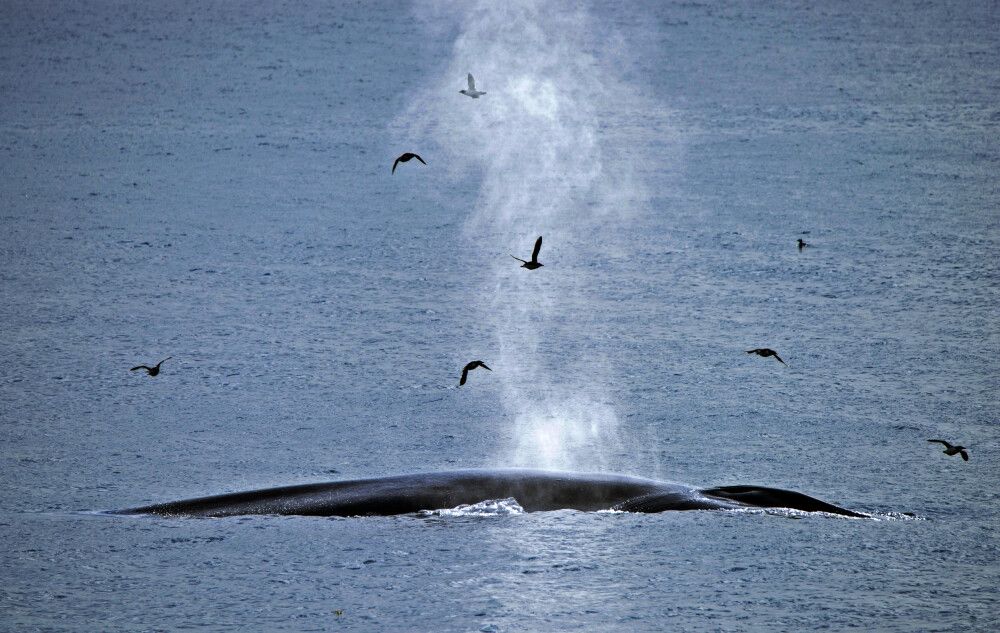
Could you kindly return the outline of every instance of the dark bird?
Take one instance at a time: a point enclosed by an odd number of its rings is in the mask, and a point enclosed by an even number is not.
[[[399,156],[395,161],[392,168],[393,175],[397,165],[401,162],[407,162],[414,158],[415,158],[426,166],[426,162],[418,155],[410,152],[406,152]]]
[[[460,380],[459,387],[465,384],[467,380],[468,373],[476,368],[481,367],[487,370],[492,371],[483,361],[479,360],[475,360],[470,362],[463,368]]]
[[[758,348],[756,349],[749,350],[745,353],[752,354],[756,354],[762,357],[773,357],[784,365],[786,364],[774,350],[767,348]]]
[[[969,458],[966,447],[962,446],[953,445],[944,440],[938,439],[928,439],[927,441],[929,442],[942,444],[945,448],[943,453],[949,456],[960,454],[964,461],[968,461]]]
[[[487,93],[483,91],[479,91],[476,89],[474,77],[469,73],[467,77],[468,90],[461,90],[460,93],[475,99],[479,98],[482,95],[484,95]]]
[[[530,261],[523,260],[511,254],[512,257],[517,260],[523,262],[521,267],[533,270],[543,266],[544,265],[538,262],[538,257],[542,243],[542,236],[539,236],[535,243],[533,252]]]
[[[160,372],[160,367],[162,363],[173,357],[168,357],[159,362],[155,366],[151,367],[143,365],[136,366],[130,369],[130,371],[135,371],[141,369],[145,370],[149,376],[157,376]]]
[[[798,250],[802,251],[804,247],[810,246],[808,243],[804,242],[804,240],[800,238],[797,240]]]

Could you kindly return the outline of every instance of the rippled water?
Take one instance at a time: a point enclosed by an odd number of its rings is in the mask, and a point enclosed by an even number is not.
[[[7,630],[630,630],[994,630],[1000,577],[997,528],[1000,259],[996,175],[1000,166],[1000,42],[997,5],[915,3],[882,8],[854,2],[826,10],[797,2],[764,8],[737,3],[598,4],[572,17],[519,4],[511,31],[488,4],[481,7],[194,3],[81,5],[7,2],[0,11],[0,423],[0,628]],[[869,521],[785,512],[521,513],[511,501],[405,517],[353,519],[274,517],[203,520],[108,516],[102,510],[256,487],[447,468],[515,465],[623,472],[704,486],[749,483],[789,488],[877,516]],[[547,50],[602,74],[567,80],[563,68],[510,57],[522,29],[524,51]],[[543,232],[542,269],[528,273],[514,263]],[[968,445],[970,462],[942,456],[932,436]],[[475,357],[491,365],[457,390],[459,368]],[[476,102],[458,94],[469,70],[487,95]],[[776,348],[789,366],[743,353],[760,345]],[[127,370],[171,355],[156,379]],[[428,162],[388,169],[401,151],[418,151]],[[548,151],[568,138],[589,150],[580,156]],[[545,77],[557,77],[572,87],[554,92]],[[538,174],[537,157],[560,169]]]

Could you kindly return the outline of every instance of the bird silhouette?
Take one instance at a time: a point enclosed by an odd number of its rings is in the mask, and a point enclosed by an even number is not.
[[[487,370],[492,371],[483,361],[479,360],[474,360],[465,365],[462,371],[459,386],[466,384],[468,373],[476,368],[481,367]]]
[[[534,270],[544,265],[538,262],[538,257],[542,243],[542,236],[539,236],[536,241],[534,247],[530,262],[511,255],[516,260],[523,262],[521,266],[530,270]]]
[[[135,371],[141,369],[145,370],[149,376],[157,376],[160,372],[160,367],[162,363],[173,357],[168,357],[159,362],[155,366],[151,367],[143,365],[136,366],[130,369],[130,371]]]
[[[757,348],[750,350],[746,351],[746,353],[751,354],[756,354],[762,357],[773,357],[784,365],[787,365],[774,350],[767,348]]]
[[[409,161],[414,158],[415,158],[426,166],[426,162],[418,155],[410,152],[406,152],[401,155],[395,159],[392,169],[393,175],[397,165],[401,162],[405,163]]]
[[[468,90],[461,90],[460,93],[468,96],[475,99],[479,98],[481,95],[485,95],[487,93],[482,91],[477,91],[474,78],[470,72],[467,77],[468,86]]]
[[[799,238],[797,241],[798,251],[802,251],[804,247],[810,246],[810,244],[806,243],[803,239]]]
[[[949,456],[960,454],[964,461],[968,461],[969,458],[966,447],[963,446],[953,445],[944,440],[938,439],[928,439],[927,441],[929,442],[942,444],[945,448],[943,453]]]

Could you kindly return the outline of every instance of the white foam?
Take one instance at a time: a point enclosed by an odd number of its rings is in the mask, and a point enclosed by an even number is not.
[[[525,509],[513,498],[485,500],[474,504],[463,504],[450,509],[422,510],[417,514],[421,517],[433,517],[504,516],[523,514]]]

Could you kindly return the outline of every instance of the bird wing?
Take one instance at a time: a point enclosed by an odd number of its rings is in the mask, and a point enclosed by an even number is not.
[[[777,353],[775,353],[773,354],[776,359],[783,364],[786,365],[786,364],[780,357]]]
[[[512,255],[511,253],[511,257],[512,257],[515,259],[524,263],[528,263],[527,261]]]
[[[468,87],[471,92],[475,92],[476,90],[474,77],[469,72],[467,79],[468,83]]]
[[[129,370],[132,371],[136,371],[134,370],[144,369],[148,371],[152,368],[143,365],[139,365],[134,367]]]
[[[158,367],[160,365],[167,360],[171,359],[173,357],[168,357],[162,360],[158,363],[157,364]]]
[[[412,157],[415,158],[423,164],[427,165],[426,164],[426,163],[420,156],[416,154],[412,154]]]
[[[534,247],[532,254],[532,261],[537,263],[537,259],[542,245],[542,236],[539,236],[536,241]]]
[[[478,362],[479,366],[487,370],[492,371],[486,364],[481,361]]]
[[[938,443],[942,444],[943,445],[947,448],[951,448],[952,446],[949,442],[939,439],[928,439],[927,442]]]
[[[965,450],[961,450],[960,453],[964,461],[969,461],[969,457],[966,451]]]
[[[392,172],[394,175],[394,172],[397,166],[400,161],[400,158],[397,158],[394,162],[392,168]]]
[[[467,365],[465,368],[463,368],[461,376],[459,385],[461,386],[465,384],[467,379],[468,372],[469,370]]]
[[[760,350],[758,349],[753,349],[751,350],[747,350],[746,353],[751,354],[759,353]]]

